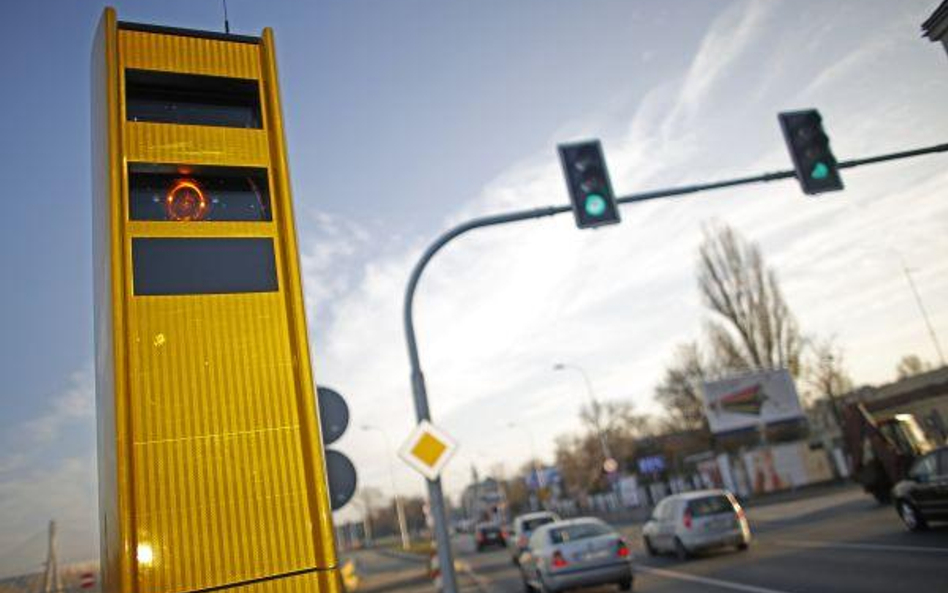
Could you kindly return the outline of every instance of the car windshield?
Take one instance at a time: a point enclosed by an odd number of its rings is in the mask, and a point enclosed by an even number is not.
[[[550,538],[552,543],[559,544],[605,535],[612,532],[606,525],[590,522],[588,523],[578,523],[550,529]]]
[[[716,495],[689,501],[688,507],[693,517],[698,517],[717,514],[734,511],[733,505],[727,497],[723,495]]]
[[[524,532],[531,532],[540,526],[553,522],[553,518],[548,516],[544,517],[541,517],[529,519],[523,521],[522,528]]]

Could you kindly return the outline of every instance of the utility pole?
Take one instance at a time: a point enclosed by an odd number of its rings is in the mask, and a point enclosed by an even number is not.
[[[910,287],[931,339],[942,367],[946,365],[946,360],[936,333],[909,269],[904,259],[898,253],[902,270]]]
[[[394,499],[402,546],[404,550],[410,550],[410,536],[407,525],[403,502],[397,488],[393,463],[394,451],[392,447],[391,442],[386,431],[379,427],[371,425],[361,425],[362,431],[369,431],[373,430],[379,432],[382,436],[387,449],[388,464],[391,484]]]
[[[56,524],[54,520],[50,520],[48,531],[48,549],[43,578],[42,593],[62,593],[64,590],[60,573],[58,567],[58,563],[56,551]]]
[[[603,458],[603,470],[610,474],[613,473],[607,466],[615,462],[608,444],[606,435],[601,426],[601,408],[595,396],[590,378],[584,369],[577,365],[562,363],[556,363],[553,367],[553,371],[564,370],[574,370],[579,372],[582,376],[585,384],[593,418],[594,427],[600,442],[600,446]]]
[[[545,486],[538,459],[535,441],[532,431],[528,426],[514,421],[507,422],[507,427],[515,430],[519,428],[527,435],[529,443],[529,447],[531,458],[531,466],[536,479],[537,491],[536,497],[535,510],[543,507],[542,494],[542,490]]]

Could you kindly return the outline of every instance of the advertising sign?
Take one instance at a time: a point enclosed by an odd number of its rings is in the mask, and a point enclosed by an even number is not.
[[[793,380],[785,369],[780,369],[739,376],[717,381],[704,383],[702,392],[704,408],[712,432],[719,433],[757,427],[761,425],[804,416]]]
[[[652,455],[640,458],[637,461],[639,472],[645,474],[657,474],[663,472],[666,466],[664,457],[661,455]]]
[[[541,468],[534,468],[524,479],[525,484],[529,490],[535,490],[542,488],[549,487],[561,481],[561,476],[557,467],[543,467]]]

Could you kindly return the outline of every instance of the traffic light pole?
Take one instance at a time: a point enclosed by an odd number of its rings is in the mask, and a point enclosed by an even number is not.
[[[475,229],[556,215],[572,211],[572,206],[551,206],[475,218],[456,226],[440,235],[424,252],[412,270],[405,292],[403,315],[405,335],[411,367],[411,380],[417,421],[431,420],[423,372],[421,366],[413,320],[413,303],[417,286],[424,269],[435,254],[449,242],[459,236]],[[435,526],[437,549],[444,593],[457,593],[457,582],[451,548],[446,508],[440,479],[428,482],[429,506]],[[793,178],[797,175],[794,170],[784,170],[765,174],[722,181],[648,191],[617,198],[615,203],[624,204],[645,201],[660,198],[673,197],[710,190]],[[948,152],[948,143],[918,149],[838,162],[837,168],[843,169],[940,152]]]

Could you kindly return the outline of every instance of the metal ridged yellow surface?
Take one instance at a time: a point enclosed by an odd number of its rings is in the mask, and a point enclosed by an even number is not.
[[[213,165],[254,166],[266,167],[269,163],[266,132],[261,130],[203,126],[192,126],[134,122],[126,122],[124,126],[125,157],[130,161],[161,163],[183,163]]]
[[[187,591],[304,569],[314,565],[313,543],[308,532],[310,521],[300,447],[299,420],[285,314],[280,293],[175,297],[142,297],[133,299],[130,311],[132,418],[138,530],[138,544],[151,546],[153,563],[138,568],[141,591]]]
[[[342,593],[343,589],[337,571],[320,571],[252,584],[235,587],[227,590],[230,593],[299,593],[303,592],[310,593]]]
[[[255,44],[231,42],[201,38],[159,34],[148,32],[121,30],[119,34],[119,51],[126,67],[140,69],[252,79],[260,78],[259,47]]]
[[[103,532],[104,593],[183,593],[211,588],[244,593],[341,592],[311,370],[271,33],[267,29],[259,43],[204,38],[192,32],[181,35],[122,29],[111,9],[106,9],[101,30],[105,81],[96,79],[108,95],[106,123],[96,122],[108,139],[108,182],[99,189],[107,206],[96,217],[107,223],[108,239],[96,243],[109,280],[96,279],[113,297],[100,300],[112,313],[114,352],[101,366],[114,365],[114,387],[102,390],[100,421],[113,424],[100,428],[100,464],[104,464],[102,518],[109,526]],[[136,237],[270,237],[274,241],[279,289],[274,292],[201,295],[135,296],[131,244]],[[273,222],[151,222],[127,220],[127,164],[131,162],[261,167],[269,174]],[[260,79],[263,130],[124,121],[124,68]]]

